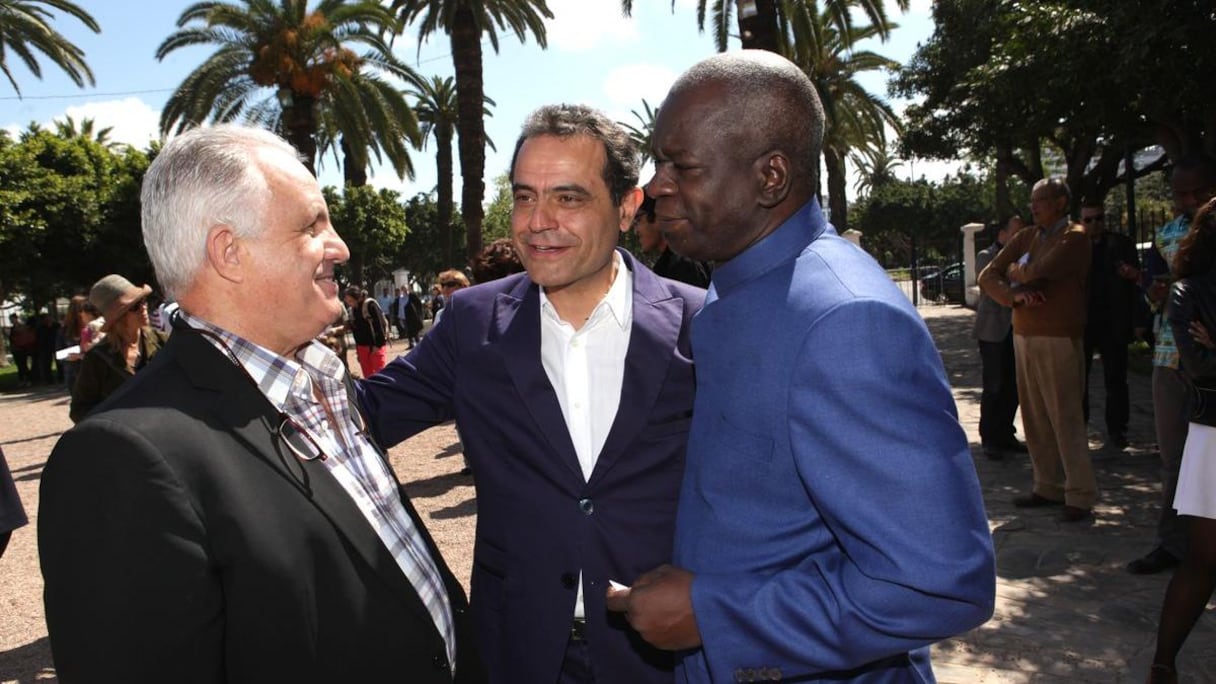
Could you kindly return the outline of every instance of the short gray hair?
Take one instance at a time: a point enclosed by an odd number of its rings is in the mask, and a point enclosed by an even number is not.
[[[1070,205],[1071,203],[1071,191],[1065,178],[1057,176],[1040,179],[1032,187],[1032,193],[1044,187],[1050,190],[1054,198],[1064,197]]]
[[[298,152],[282,138],[264,129],[226,124],[192,129],[171,139],[156,156],[144,177],[141,194],[141,215],[144,243],[161,286],[167,296],[176,298],[189,286],[203,261],[207,232],[215,225],[229,225],[240,236],[256,235],[264,227],[263,215],[269,199],[269,187],[256,158],[260,149],[278,150],[300,160]]]
[[[668,94],[668,100],[683,91],[720,84],[729,94],[729,99],[722,99],[719,114],[732,127],[723,129],[725,151],[756,156],[777,147],[784,148],[800,177],[809,181],[809,188],[817,188],[825,125],[825,115],[822,103],[812,81],[796,64],[781,56],[765,50],[744,50],[717,54],[698,62],[676,79]]]
[[[602,143],[605,149],[606,161],[602,176],[609,190],[613,206],[620,206],[623,196],[638,185],[640,170],[639,153],[633,141],[623,127],[599,111],[585,105],[555,104],[542,107],[533,112],[525,122],[515,146],[510,169],[510,179],[514,183],[514,171],[520,148],[528,138],[548,135],[560,138],[566,138],[576,135],[585,135]]]

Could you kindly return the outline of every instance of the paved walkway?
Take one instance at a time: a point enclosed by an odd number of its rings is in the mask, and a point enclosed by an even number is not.
[[[978,429],[981,363],[969,334],[974,313],[957,305],[920,308],[937,342],[953,387],[961,419],[971,441],[997,553],[998,592],[995,616],[984,626],[935,647],[935,668],[940,682],[956,684],[1042,682],[1144,683],[1154,645],[1156,624],[1169,573],[1145,578],[1125,573],[1124,564],[1152,548],[1160,495],[1159,466],[1153,426],[1149,375],[1129,374],[1131,400],[1130,447],[1121,453],[1104,448],[1102,422],[1104,396],[1098,359],[1092,374],[1090,447],[1101,491],[1094,524],[1057,523],[1054,511],[1014,509],[1011,498],[1029,490],[1033,478],[1027,457],[990,461],[980,452]],[[1216,614],[1209,610],[1191,635],[1179,661],[1186,682],[1216,682]]]
[[[981,628],[935,647],[935,669],[942,684],[1068,682],[1143,683],[1167,576],[1135,577],[1122,570],[1126,562],[1151,548],[1160,490],[1148,376],[1130,375],[1132,404],[1129,449],[1116,454],[1104,448],[1099,431],[1091,432],[1091,450],[1103,492],[1094,524],[1066,525],[1056,523],[1053,512],[1014,510],[1009,501],[1030,487],[1032,471],[1025,456],[993,463],[980,454],[977,428],[980,378],[978,355],[969,334],[973,313],[957,306],[933,306],[920,309],[936,339],[952,383],[962,422],[972,442],[998,556],[998,592],[995,617]],[[19,490],[33,523],[18,532],[0,564],[0,682],[55,681],[43,619],[35,537],[38,480],[46,457],[58,436],[69,426],[62,390],[0,395],[0,443],[17,477]],[[457,474],[462,465],[454,431],[449,424],[429,431],[392,450],[392,461],[458,577],[468,580],[476,507],[470,479]],[[1209,611],[1195,628],[1181,658],[1185,681],[1216,684],[1216,613]],[[1101,417],[1103,393],[1099,386],[1093,390],[1093,415]]]

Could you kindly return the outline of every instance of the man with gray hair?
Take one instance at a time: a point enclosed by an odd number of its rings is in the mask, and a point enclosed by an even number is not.
[[[1062,506],[1059,519],[1064,522],[1090,521],[1098,492],[1089,451],[1082,400],[1085,383],[1085,362],[1083,346],[1087,306],[1087,282],[1092,255],[1090,242],[1082,225],[1069,220],[1071,194],[1064,178],[1055,177],[1039,180],[1032,188],[1031,207],[1035,227],[1019,231],[979,275],[979,285],[987,295],[1002,305],[1011,306],[1018,393],[1027,445],[1033,467],[1034,484],[1031,493],[1014,499],[1014,505],[1023,508]]]
[[[543,106],[528,119],[517,142],[510,174],[513,194],[512,239],[526,271],[453,292],[440,320],[414,350],[358,385],[374,436],[392,445],[437,423],[455,418],[475,480],[478,515],[470,595],[481,650],[492,681],[508,684],[540,682],[657,684],[672,681],[672,655],[644,644],[621,617],[605,611],[605,589],[612,580],[625,583],[669,558],[695,381],[688,336],[692,319],[704,300],[704,290],[661,278],[617,246],[619,235],[629,229],[640,200],[637,153],[623,128],[596,110],[576,105]]]
[[[464,595],[391,471],[383,452],[367,437],[341,361],[314,338],[342,313],[333,271],[350,253],[333,227],[319,186],[290,145],[267,131],[227,125],[194,129],[169,141],[146,172],[141,197],[144,241],[163,288],[181,307],[174,335],[152,363],[58,441],[42,475],[38,531],[47,620],[56,670],[63,681],[195,682],[344,681],[478,682],[484,677],[466,632]]]

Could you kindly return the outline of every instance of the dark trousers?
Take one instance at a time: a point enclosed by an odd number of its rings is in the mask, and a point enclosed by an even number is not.
[[[978,341],[982,365],[982,389],[979,428],[982,445],[995,447],[1012,442],[1015,438],[1014,418],[1018,405],[1015,363],[1011,330],[1002,342],[992,342]]]
[[[14,363],[17,367],[18,381],[22,383],[33,382],[33,374],[32,365],[33,359],[31,354],[26,351],[20,351],[13,349],[12,352]]]
[[[1105,424],[1108,435],[1125,433],[1129,422],[1129,393],[1127,379],[1128,357],[1128,341],[1117,336],[1093,334],[1087,329],[1084,344],[1086,383],[1083,398],[1083,410],[1085,419],[1088,423],[1090,417],[1089,394],[1089,379],[1095,350],[1101,355],[1105,393]]]

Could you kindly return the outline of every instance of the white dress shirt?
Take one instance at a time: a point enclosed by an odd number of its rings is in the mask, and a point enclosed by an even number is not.
[[[619,253],[614,253],[616,276],[608,291],[579,330],[561,319],[541,288],[541,360],[547,376],[556,393],[585,480],[589,480],[619,408],[625,363],[631,333],[633,288],[632,275]],[[581,575],[574,616],[584,617]]]

